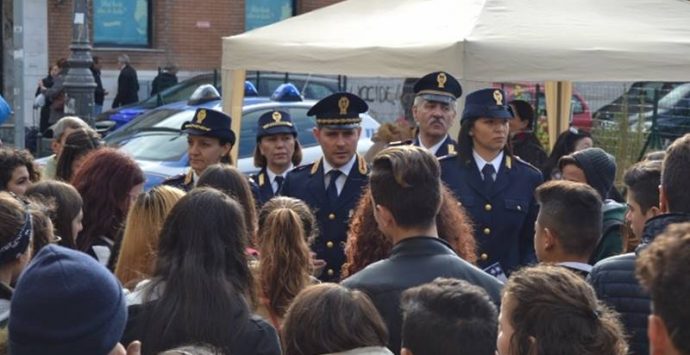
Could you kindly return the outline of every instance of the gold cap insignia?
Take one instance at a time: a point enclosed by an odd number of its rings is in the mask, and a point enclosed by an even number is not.
[[[201,109],[197,114],[196,119],[198,124],[201,124],[205,119],[207,115],[207,114],[206,110]]]
[[[496,103],[496,105],[503,105],[503,96],[500,90],[495,90],[493,93],[493,97]]]
[[[338,104],[340,110],[339,113],[341,115],[346,115],[349,107],[350,103],[349,99],[345,96],[344,96],[339,99]]]
[[[438,74],[437,77],[438,88],[444,88],[445,84],[447,81],[447,77],[445,73],[442,72]]]
[[[272,118],[275,122],[279,122],[281,120],[282,116],[280,112],[276,111],[272,113]]]

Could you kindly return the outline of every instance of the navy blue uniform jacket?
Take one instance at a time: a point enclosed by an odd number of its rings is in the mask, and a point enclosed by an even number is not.
[[[502,269],[507,274],[519,267],[536,261],[533,242],[534,236],[534,224],[539,210],[534,195],[535,190],[544,180],[538,169],[518,158],[512,157],[506,153],[490,193],[485,192],[482,177],[473,158],[463,161],[455,154],[440,159],[442,180],[455,194],[473,221],[478,249],[478,267],[485,268],[499,262]]]
[[[455,148],[457,144],[455,140],[454,140],[449,136],[447,136],[443,143],[436,152],[435,156],[440,158],[446,156],[450,154],[456,154]],[[413,142],[413,146],[421,146],[421,144],[418,137],[416,137]]]
[[[272,184],[266,171],[266,168],[262,168],[258,173],[250,176],[258,186],[258,193],[257,206],[261,206],[275,196],[281,195],[281,191],[278,191],[275,195],[273,191]]]
[[[288,173],[283,184],[282,195],[300,199],[309,205],[316,216],[319,225],[320,235],[311,247],[319,259],[325,260],[327,264],[323,272],[319,277],[323,281],[338,281],[342,265],[345,260],[344,249],[350,218],[364,188],[368,182],[368,168],[365,159],[358,155],[357,161],[353,166],[347,178],[344,186],[334,206],[329,206],[324,179],[324,172],[321,158],[314,163],[298,167]]]

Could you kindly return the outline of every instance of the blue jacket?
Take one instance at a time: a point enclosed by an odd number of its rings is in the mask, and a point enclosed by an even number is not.
[[[630,348],[629,354],[639,355],[648,353],[648,346],[647,329],[648,317],[651,311],[651,301],[649,295],[640,285],[635,275],[635,263],[640,251],[653,241],[655,237],[663,232],[668,225],[676,223],[690,222],[690,216],[682,214],[663,214],[650,219],[646,222],[642,238],[642,242],[635,253],[629,253],[604,259],[595,264],[589,276],[588,280],[595,290],[598,298],[621,314],[621,319],[626,329],[626,333],[630,336],[629,344]]]
[[[252,180],[257,184],[258,188],[258,197],[256,202],[257,206],[261,206],[275,196],[280,196],[282,191],[279,191],[275,194],[274,194],[271,182],[264,166],[257,174],[256,174],[251,175]]]
[[[520,266],[535,262],[536,258],[533,244],[534,234],[534,224],[539,210],[534,195],[535,190],[544,180],[538,169],[518,158],[514,158],[506,153],[497,174],[491,194],[484,191],[484,183],[473,157],[463,162],[458,155],[452,154],[440,159],[442,180],[454,193],[463,206],[473,222],[478,250],[478,267],[486,268],[498,262],[506,275]]]
[[[454,140],[448,135],[441,146],[440,146],[435,155],[437,157],[442,157],[446,156],[450,154],[455,154],[455,148],[457,144],[455,140]],[[421,146],[421,144],[418,137],[416,137],[413,142],[413,146]]]
[[[344,248],[350,218],[364,188],[368,182],[368,167],[363,157],[358,156],[356,164],[352,167],[345,184],[334,206],[329,206],[324,179],[324,172],[321,158],[314,163],[298,167],[288,173],[282,187],[282,195],[300,199],[307,203],[315,214],[319,225],[320,235],[312,246],[312,250],[316,253],[318,258],[325,260],[327,264],[323,272],[319,277],[322,281],[338,281],[342,265],[345,261]]]

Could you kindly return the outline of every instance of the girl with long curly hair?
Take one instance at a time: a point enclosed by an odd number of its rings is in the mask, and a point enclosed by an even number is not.
[[[341,270],[341,280],[363,269],[370,264],[388,257],[394,244],[380,232],[374,217],[370,189],[366,188],[356,207],[352,218],[345,249],[346,261]],[[440,238],[446,241],[461,258],[473,264],[476,262],[476,245],[473,235],[473,228],[469,218],[451,191],[444,185],[442,189],[442,201],[440,211],[436,218],[436,223]]]
[[[258,273],[257,286],[258,303],[255,307],[257,313],[272,323],[276,329],[280,329],[286,311],[299,292],[317,281],[311,275],[312,269],[309,242],[315,235],[316,220],[308,206],[300,200],[287,197],[275,197],[264,204],[260,212],[259,219],[258,244],[261,257],[257,269]]]

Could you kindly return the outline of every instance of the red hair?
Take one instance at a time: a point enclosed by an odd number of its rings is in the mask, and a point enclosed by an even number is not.
[[[129,208],[130,200],[129,193],[134,186],[141,184],[145,181],[144,173],[134,160],[123,153],[111,148],[104,148],[90,152],[86,157],[82,165],[75,174],[71,182],[83,198],[83,222],[84,228],[77,238],[77,248],[86,252],[100,235],[113,239],[122,226]]]

